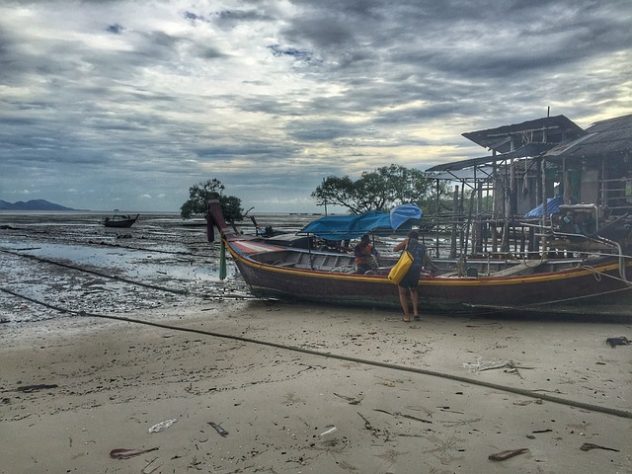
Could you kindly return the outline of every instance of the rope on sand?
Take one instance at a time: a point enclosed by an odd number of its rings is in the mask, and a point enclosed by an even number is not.
[[[250,338],[192,328],[182,327],[118,316],[96,314],[83,311],[78,312],[63,308],[17,293],[5,288],[0,287],[0,291],[61,312],[74,314],[79,316],[100,318],[145,325],[170,330],[192,333],[259,345],[311,355],[383,368],[431,376],[484,387],[563,405],[625,418],[632,419],[632,412],[563,398],[533,391],[484,381],[447,373],[425,369],[388,363],[327,352],[321,352],[309,349],[267,341],[258,340]]]

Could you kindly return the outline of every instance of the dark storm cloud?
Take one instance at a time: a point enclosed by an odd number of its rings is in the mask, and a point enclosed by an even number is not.
[[[289,94],[274,96],[264,95],[247,95],[236,97],[232,99],[239,109],[246,112],[251,112],[264,113],[273,116],[296,117],[300,116],[304,114],[304,109],[298,101],[303,97],[302,93],[297,94],[287,93]]]
[[[423,119],[449,117],[461,113],[468,113],[464,108],[464,104],[460,103],[449,102],[447,103],[435,103],[429,106],[412,107],[402,111],[400,110],[382,113],[379,118],[375,121],[378,124],[416,123],[423,122]]]
[[[598,57],[602,54],[617,51],[627,42],[632,41],[632,33],[614,21],[600,25],[578,25],[549,33],[549,36],[523,32],[513,35],[509,44],[475,50],[454,49],[442,50],[400,51],[390,57],[392,61],[401,65],[419,65],[424,68],[462,77],[497,78],[535,72],[544,73],[560,69],[569,64],[591,57]]]
[[[188,20],[195,21],[199,20],[200,21],[205,21],[205,20],[204,16],[196,14],[196,13],[188,11],[183,12],[183,17]]]
[[[326,63],[335,68],[353,67],[359,58],[370,61],[379,57],[380,63],[399,67],[406,66],[425,72],[436,71],[468,77],[490,77],[509,76],[532,70],[543,71],[593,56],[623,48],[632,41],[632,29],[628,26],[629,15],[621,15],[621,10],[630,10],[623,2],[619,2],[620,9],[611,5],[601,7],[593,2],[540,2],[536,5],[524,2],[398,2],[390,6],[376,2],[364,2],[338,5],[334,2],[299,4],[304,6],[309,14],[297,16],[283,32],[289,44],[299,45],[304,48],[311,46],[317,55],[321,50]]]
[[[235,23],[257,21],[269,21],[273,19],[272,16],[253,9],[247,10],[241,10],[237,9],[235,10],[225,10],[213,13],[213,15],[217,22],[221,23],[224,22]]]
[[[324,49],[337,48],[348,45],[354,42],[355,35],[349,27],[349,24],[334,14],[329,14],[326,12],[321,12],[319,16],[315,18],[308,16],[302,17],[295,19],[292,25],[283,31],[284,35],[290,43],[300,43],[306,41],[318,48]]]
[[[124,28],[123,27],[123,26],[117,23],[117,24],[108,25],[106,29],[107,32],[115,34],[121,34]]]
[[[286,145],[271,143],[253,143],[248,145],[234,145],[229,144],[223,145],[211,145],[203,147],[194,147],[192,150],[199,158],[233,157],[273,156],[275,160],[289,156],[297,151],[296,148],[290,145]]]
[[[36,118],[7,114],[0,114],[0,122],[6,127],[19,126],[17,127],[27,126],[31,126],[39,122]]]
[[[295,49],[297,48],[283,48],[279,45],[270,45],[269,48],[274,56],[287,56],[292,57],[296,59],[301,60],[308,62],[312,60],[312,54],[310,51]]]
[[[186,10],[182,15],[185,19],[193,24],[198,22],[209,23],[213,23],[221,27],[226,27],[231,28],[237,25],[250,22],[264,22],[271,21],[275,18],[271,15],[262,11],[254,9],[232,9],[230,10],[213,11],[206,15]]]
[[[172,61],[176,58],[178,45],[188,41],[159,31],[152,31],[134,35],[132,39],[134,48],[126,51],[103,51],[96,56],[91,49],[74,41],[61,39],[52,42],[41,39],[26,38],[23,34],[13,31],[14,37],[0,32],[0,77],[4,83],[23,85],[29,75],[33,77],[46,78],[53,86],[55,80],[60,80],[59,86],[76,81],[85,73],[78,72],[87,64],[92,68],[88,79],[92,81],[110,77],[128,78],[141,68],[149,64]],[[209,46],[200,54],[208,54]]]
[[[293,121],[287,128],[288,134],[296,140],[309,142],[316,141],[332,141],[340,138],[349,137],[360,136],[366,133],[366,128],[355,124],[349,124],[339,120],[330,120],[326,121],[320,120],[314,120],[312,121]]]
[[[19,39],[13,32],[0,28],[0,84],[18,84],[23,74],[29,70],[30,56],[20,45],[21,43]]]

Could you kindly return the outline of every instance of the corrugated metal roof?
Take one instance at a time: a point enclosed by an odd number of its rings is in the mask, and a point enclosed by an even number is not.
[[[534,157],[539,155],[554,146],[554,144],[540,143],[530,143],[515,150],[507,153],[483,157],[470,159],[447,163],[435,166],[427,170],[427,172],[460,170],[466,168],[517,158]]]
[[[502,153],[511,151],[511,136],[514,140],[513,146],[517,147],[532,142],[546,142],[555,144],[578,138],[584,133],[582,129],[564,115],[560,115],[552,117],[546,117],[517,124],[503,126],[491,129],[462,133],[463,136],[484,147]]]
[[[491,177],[494,172],[494,168],[489,165],[484,165],[476,168],[476,173],[474,172],[474,168],[461,169],[457,170],[436,171],[426,172],[426,178],[451,181],[471,181],[485,179]]]
[[[549,159],[559,159],[563,158],[570,159],[608,157],[632,155],[632,114],[602,121],[596,123],[586,130],[585,136],[570,142],[555,147],[548,151],[544,156]]]

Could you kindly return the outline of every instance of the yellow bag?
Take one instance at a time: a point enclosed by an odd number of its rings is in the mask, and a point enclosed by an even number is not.
[[[391,269],[388,275],[388,279],[394,283],[399,284],[407,273],[412,265],[414,260],[412,254],[406,249],[401,255],[398,261]]]

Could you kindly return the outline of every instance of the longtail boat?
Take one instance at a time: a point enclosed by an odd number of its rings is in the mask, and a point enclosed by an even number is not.
[[[422,273],[419,285],[420,304],[423,310],[462,312],[502,311],[630,315],[632,311],[632,261],[620,253],[611,255],[583,255],[570,258],[517,260],[513,259],[472,259],[467,261],[467,271],[457,271],[459,260],[434,260],[435,273]],[[261,239],[239,233],[225,223],[219,201],[210,201],[207,218],[209,241],[214,239],[213,227],[218,228],[224,244],[254,296],[332,304],[386,307],[399,307],[398,288],[386,277],[397,257],[381,258],[379,268],[371,274],[355,274],[354,255],[308,249],[290,248],[270,244]]]
[[[103,224],[105,227],[118,228],[129,228],[136,222],[139,217],[139,213],[135,217],[127,216],[113,216],[112,218],[108,217],[104,218]]]

